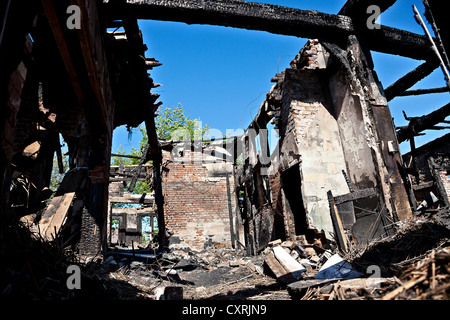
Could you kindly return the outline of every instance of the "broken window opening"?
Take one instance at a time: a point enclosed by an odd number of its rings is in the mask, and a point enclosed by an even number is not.
[[[157,220],[157,213],[150,207],[141,204],[119,203],[113,203],[111,207],[109,223],[109,245],[113,246],[117,245],[121,247],[126,247],[130,248],[134,245],[145,246],[151,245],[157,238],[159,231]]]

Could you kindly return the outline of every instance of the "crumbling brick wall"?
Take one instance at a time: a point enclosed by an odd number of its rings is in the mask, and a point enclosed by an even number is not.
[[[285,127],[284,140],[281,149],[281,162],[283,171],[299,163],[302,176],[303,191],[299,196],[303,197],[308,222],[320,230],[334,232],[330,216],[327,195],[327,190],[332,190],[337,194],[346,194],[348,190],[342,172],[346,167],[338,125],[333,115],[333,106],[327,94],[327,84],[323,79],[321,73],[314,70],[303,70],[287,69],[283,85],[283,93],[281,113],[283,127]]]
[[[362,192],[360,197],[342,204],[338,204],[343,227],[362,244],[367,240],[367,230],[375,228],[377,215],[361,213],[363,209],[369,212],[383,211],[383,215],[395,212],[401,220],[411,214],[409,199],[398,168],[399,158],[394,129],[387,102],[379,88],[379,83],[374,72],[368,68],[369,64],[356,38],[349,37],[346,49],[325,42],[320,43],[316,40],[310,40],[291,63],[290,67],[270,80],[276,83],[268,94],[250,128],[263,128],[268,118],[279,131],[280,141],[279,157],[273,154],[269,171],[271,176],[272,206],[276,215],[281,210],[286,238],[302,234],[313,227],[331,237],[336,233],[330,213],[329,191],[333,197],[352,194],[353,190]],[[381,236],[383,229],[378,226],[373,233],[373,237]],[[388,175],[394,177],[389,181],[384,178]],[[273,228],[278,231],[284,228]]]
[[[228,203],[227,182],[225,174],[229,174],[229,181],[231,208],[234,212],[236,208],[234,190],[233,168],[232,164],[223,162],[211,163],[212,158],[206,159],[196,151],[185,150],[183,157],[174,158],[172,153],[163,151],[163,163],[168,162],[163,171],[163,180],[164,210],[166,229],[170,233],[169,244],[170,248],[189,248],[196,251],[200,251],[213,244],[231,245],[230,220],[230,215]],[[202,156],[202,160],[193,161],[194,157]]]

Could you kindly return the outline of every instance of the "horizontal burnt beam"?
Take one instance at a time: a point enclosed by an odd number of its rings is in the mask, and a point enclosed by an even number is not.
[[[400,143],[409,139],[417,135],[421,132],[425,130],[430,130],[436,129],[436,125],[442,122],[445,122],[446,117],[450,116],[450,103],[431,113],[420,117],[411,117],[408,126],[398,128],[397,132],[398,142]]]
[[[183,22],[189,24],[207,24],[263,31],[278,34],[307,38],[320,38],[338,40],[356,32],[352,19],[348,16],[323,13],[317,11],[303,10],[275,5],[234,0],[194,0],[188,1],[166,0],[103,0],[105,13],[112,19],[119,19],[126,15],[139,19],[147,19]],[[428,41],[424,36],[393,28],[384,27],[380,29],[368,30],[361,30],[370,40],[369,46],[371,50],[392,54],[396,54],[416,59],[425,60],[431,55]]]
[[[422,95],[436,93],[441,93],[448,92],[450,91],[449,87],[445,86],[447,87],[432,88],[428,89],[422,89],[408,90],[400,94],[397,95],[399,96],[403,96]]]
[[[384,90],[386,98],[389,101],[405,92],[405,91],[413,86],[418,82],[433,72],[439,65],[436,59],[432,61],[429,61],[422,64],[399,79],[392,84]]]
[[[371,30],[367,29],[363,29],[361,33],[367,40],[367,44],[370,50],[389,54],[398,55],[418,60],[424,60],[435,59],[435,54],[432,49],[429,41],[426,36],[417,34],[407,31],[382,25],[379,29],[375,29]]]
[[[353,30],[351,18],[314,11],[308,11],[275,5],[234,0],[194,0],[188,1],[166,0],[103,0],[110,17],[118,17],[128,14],[138,19],[149,19],[184,22],[190,24],[205,24],[226,26],[254,30],[268,31],[272,33],[296,36],[300,33],[305,37],[315,37],[319,34],[323,36],[329,32],[345,34]]]

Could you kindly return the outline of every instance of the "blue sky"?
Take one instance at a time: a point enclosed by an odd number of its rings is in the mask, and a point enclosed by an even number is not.
[[[160,94],[159,101],[164,102],[160,108],[173,107],[179,103],[183,105],[185,114],[193,118],[200,118],[203,123],[224,133],[228,130],[245,129],[256,114],[259,106],[272,86],[270,78],[287,67],[292,59],[306,43],[307,39],[271,34],[267,32],[243,30],[234,28],[204,25],[188,25],[183,23],[147,20],[140,20],[139,24],[148,48],[145,56],[157,58],[163,65],[150,71],[153,81],[163,85],[151,91]],[[441,107],[449,102],[449,93],[394,98],[389,104],[396,125],[407,125],[402,113],[404,109],[408,116],[421,116]],[[373,52],[376,73],[385,88],[423,62],[410,59]],[[399,0],[395,5],[381,15],[381,24],[403,29],[420,34],[424,34],[423,29],[415,21],[412,9],[414,3],[423,14],[423,6],[421,0]],[[257,2],[268,3],[328,13],[337,13],[346,0],[266,0]],[[130,139],[125,127],[119,127],[114,132],[112,149],[114,154],[120,145],[127,151],[137,146],[141,136],[139,130],[135,129]],[[446,86],[442,70],[438,69],[428,77],[417,84],[413,88],[429,88]],[[425,136],[416,138],[416,145],[421,145],[450,131],[427,131]],[[401,144],[401,152],[409,151],[409,142]]]

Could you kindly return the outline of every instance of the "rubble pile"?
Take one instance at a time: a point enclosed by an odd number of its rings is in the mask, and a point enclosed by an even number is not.
[[[12,222],[0,225],[0,297],[10,299],[41,300],[64,300],[80,298],[103,298],[114,297],[109,285],[94,275],[99,265],[94,260],[84,264],[77,255],[69,249],[64,249],[60,242],[56,241],[50,242],[44,241],[21,222]],[[69,275],[67,271],[70,265],[79,266],[81,271],[81,281],[83,285],[83,290],[70,290],[66,282]]]
[[[448,300],[450,292],[450,230],[441,221],[442,216],[437,219],[416,218],[404,221],[395,235],[373,242],[367,247],[349,254],[344,257],[349,270],[355,273],[353,277],[329,277],[325,279],[311,278],[289,284],[288,289],[294,299],[311,300],[430,300]]]
[[[109,251],[106,256],[81,256],[61,247],[57,241],[51,242],[43,241],[20,224],[2,230],[2,276],[0,289],[3,297],[49,300],[84,299],[96,298],[130,300],[140,299],[161,300],[195,300],[199,299],[252,300],[406,300],[449,300],[450,288],[450,230],[443,222],[448,216],[448,212],[430,217],[419,217],[401,222],[395,235],[371,242],[367,247],[357,249],[345,255],[340,252],[334,243],[319,236],[313,237],[298,236],[290,240],[276,240],[271,242],[256,255],[248,257],[243,250],[211,246],[200,252],[179,250],[161,253],[146,249]],[[69,290],[66,285],[67,267],[76,264],[82,269],[81,290]]]
[[[334,279],[317,283],[308,283],[307,287],[303,286],[293,285],[289,288],[293,295],[302,300],[448,300],[450,297],[450,246],[432,251],[414,262],[410,262],[404,266],[397,276],[386,278],[381,277],[369,278],[361,278],[346,280]]]

